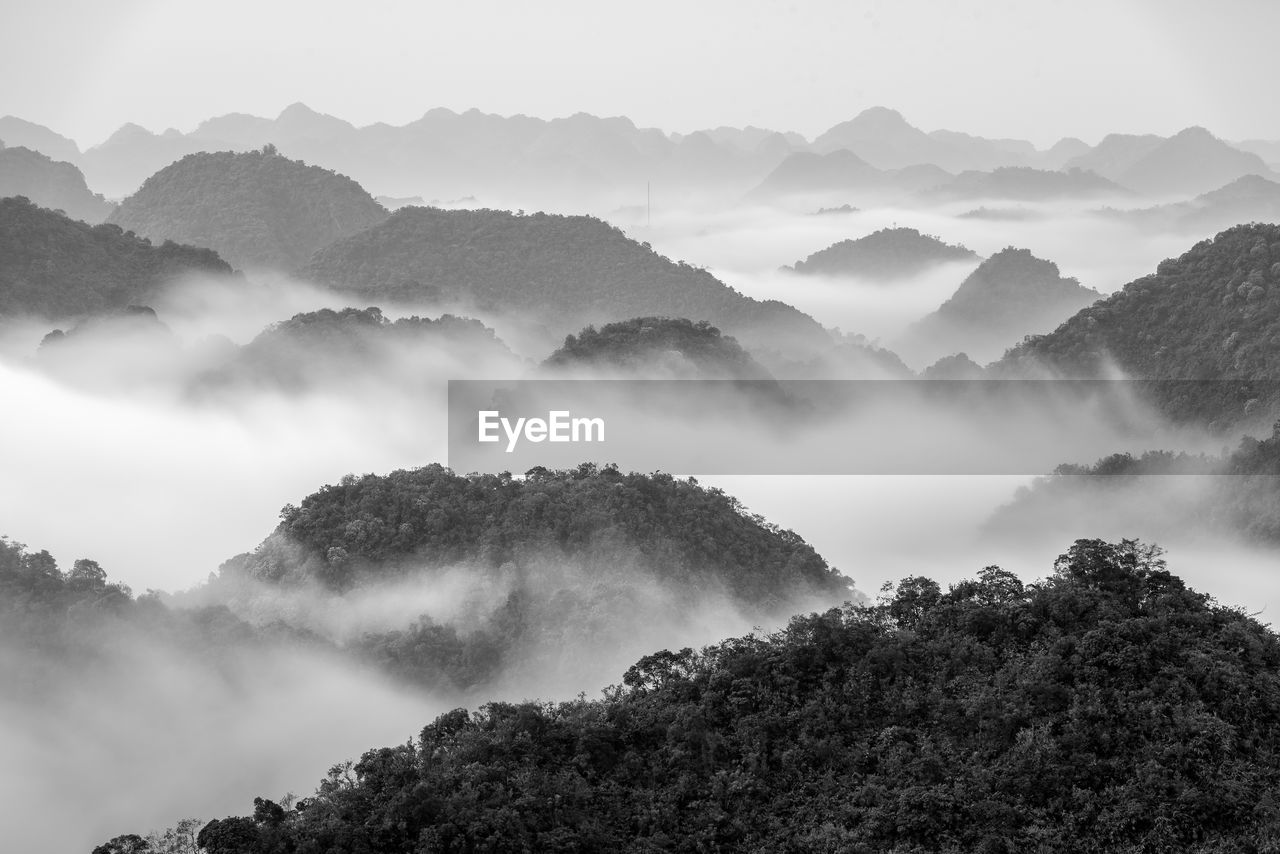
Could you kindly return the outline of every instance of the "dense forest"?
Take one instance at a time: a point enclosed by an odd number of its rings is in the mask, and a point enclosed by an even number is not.
[[[286,805],[255,798],[251,815],[214,819],[200,827],[195,841],[209,854],[253,852],[703,851],[1187,852],[1264,851],[1280,833],[1280,815],[1270,794],[1280,785],[1280,644],[1275,634],[1241,611],[1220,607],[1168,571],[1158,549],[1130,541],[1079,540],[1057,560],[1049,578],[1031,585],[994,566],[945,590],[926,577],[906,578],[871,607],[845,607],[797,618],[776,633],[734,638],[703,649],[662,650],[639,659],[599,700],[496,702],[440,715],[408,743],[369,750],[358,761],[335,764],[314,794]],[[120,837],[99,851],[150,850],[140,838]]]
[[[1280,226],[1263,224],[1239,225],[1201,242],[1180,257],[1160,262],[1155,273],[1129,283],[1116,293],[1077,313],[1050,334],[1032,336],[1011,350],[994,367],[998,373],[1029,375],[1046,370],[1069,377],[1106,377],[1114,367],[1137,379],[1200,381],[1148,384],[1151,398],[1173,418],[1223,425],[1277,410],[1280,373]]]
[[[111,215],[108,221],[157,240],[168,239],[213,248],[237,268],[267,267],[287,271],[303,265],[320,247],[381,222],[388,214],[358,183],[331,170],[292,160],[277,153],[271,145],[259,151],[190,154],[155,173]]]
[[[518,313],[527,323],[540,324],[557,339],[590,324],[647,316],[665,316],[707,320],[750,346],[756,340],[776,349],[809,348],[828,339],[820,325],[810,317],[778,301],[755,301],[726,286],[705,270],[669,260],[594,217],[409,207],[396,211],[384,223],[322,249],[301,272],[311,280],[369,299],[397,299],[460,304],[464,309]]]
[[[598,329],[590,326],[575,335],[567,336],[563,345],[544,361],[544,367],[558,369],[579,367],[656,372],[682,378],[733,379],[768,379],[769,373],[731,337],[722,335],[720,330],[705,321],[695,323],[687,319],[647,317],[606,324]]]
[[[1035,257],[1028,250],[1008,247],[987,259],[963,281],[954,294],[935,311],[909,328],[896,345],[903,352],[925,352],[930,360],[949,353],[968,352],[983,361],[996,357],[1027,334],[1048,332],[1077,311],[1103,297],[1097,291],[1083,286],[1074,278],[1063,277],[1055,263]]]
[[[56,319],[113,310],[145,301],[162,286],[189,273],[228,275],[233,271],[214,251],[166,242],[156,247],[148,240],[111,224],[90,225],[36,205],[24,197],[0,199],[0,315],[35,315]]]
[[[899,227],[882,229],[860,238],[841,241],[796,262],[793,268],[795,273],[840,276],[855,276],[881,280],[890,280],[914,276],[942,263],[978,260],[976,253],[960,245],[947,244],[935,236],[922,234],[914,228]]]
[[[115,207],[101,196],[90,191],[81,172],[71,163],[55,161],[43,154],[24,147],[7,147],[0,141],[0,197],[23,196],[40,206],[60,211],[72,218],[95,224],[102,222]]]

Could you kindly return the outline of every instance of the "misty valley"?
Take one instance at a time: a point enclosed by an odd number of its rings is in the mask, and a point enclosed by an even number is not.
[[[615,851],[760,852],[1266,852],[1280,835],[1280,637],[1269,625],[1280,589],[1280,143],[1225,139],[1200,126],[1163,136],[1119,133],[1046,145],[917,127],[896,110],[873,106],[817,135],[728,126],[681,134],[582,113],[554,120],[434,108],[412,123],[356,125],[296,103],[272,119],[232,112],[159,135],[132,123],[91,148],[20,117],[0,118],[0,781],[5,851],[110,854]],[[470,439],[528,464],[458,467],[451,380],[543,389],[532,410],[496,393],[465,412]],[[617,443],[629,423],[643,424],[647,466],[626,466]]]

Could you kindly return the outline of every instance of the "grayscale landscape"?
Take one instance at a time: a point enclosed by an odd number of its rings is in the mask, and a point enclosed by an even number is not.
[[[1133,2],[667,2],[629,8],[589,2],[176,4],[62,2],[4,6],[0,15],[0,650],[0,849],[28,854],[477,854],[481,852],[1268,852],[1280,836],[1280,638],[1269,623],[1280,606],[1280,117],[1265,87],[1280,74],[1280,8],[1259,0]],[[493,448],[482,448],[487,408],[465,404],[460,380],[492,384]]]

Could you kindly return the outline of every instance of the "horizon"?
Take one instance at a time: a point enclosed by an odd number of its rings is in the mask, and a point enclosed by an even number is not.
[[[877,104],[899,111],[915,128],[1030,140],[1041,151],[1065,136],[1095,143],[1108,133],[1169,135],[1198,124],[1225,140],[1280,139],[1280,116],[1255,107],[1263,83],[1280,75],[1280,61],[1267,42],[1280,23],[1280,7],[1260,0],[1228,0],[1208,16],[1188,0],[1027,4],[1008,0],[948,3],[816,0],[800,8],[771,0],[708,0],[693,9],[662,0],[633,16],[581,0],[561,0],[533,9],[502,0],[447,11],[389,0],[376,4],[371,14],[354,15],[332,0],[259,6],[234,0],[211,12],[193,5],[129,0],[106,7],[81,0],[58,0],[4,11],[0,73],[27,83],[0,96],[0,112],[42,125],[90,149],[130,122],[158,133],[234,112],[269,117],[296,102],[362,127],[378,123],[401,125],[421,117],[423,105],[504,116],[564,117],[578,113],[627,117],[640,127],[684,134],[707,128],[754,126],[811,138]]]

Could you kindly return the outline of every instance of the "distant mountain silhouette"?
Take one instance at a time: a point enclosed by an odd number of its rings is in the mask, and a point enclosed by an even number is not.
[[[92,226],[38,206],[21,197],[0,199],[0,315],[36,315],[51,319],[67,318],[124,308],[131,304],[143,303],[165,284],[188,273],[230,274],[232,269],[211,250],[168,243],[158,246],[108,223]]]
[[[965,352],[984,362],[999,356],[1009,347],[1027,335],[1050,331],[1077,311],[1103,297],[1097,291],[1081,286],[1076,279],[1062,277],[1055,263],[1034,257],[1028,250],[1009,247],[990,257],[968,276],[953,295],[940,308],[909,328],[894,346],[898,352],[925,362],[950,354]]]
[[[888,186],[889,181],[885,173],[874,167],[849,150],[836,150],[826,154],[803,152],[791,154],[772,171],[746,197],[751,200],[765,201],[783,198],[787,196],[839,191],[878,189]]]
[[[299,273],[312,280],[369,299],[391,298],[456,306],[465,313],[486,312],[509,313],[557,338],[588,325],[646,316],[684,317],[708,321],[753,349],[756,342],[780,350],[828,345],[830,338],[815,320],[790,306],[774,301],[761,302],[744,296],[701,269],[667,259],[597,218],[539,213],[524,216],[504,211],[406,207],[395,212],[384,223],[324,248]]]
[[[24,147],[41,153],[56,161],[78,164],[81,153],[75,142],[45,127],[13,116],[0,117],[0,142],[11,147]]]
[[[1066,161],[1062,168],[1068,169],[1075,168],[1094,172],[1113,181],[1118,181],[1124,172],[1165,141],[1163,137],[1152,135],[1108,134],[1097,146]]]
[[[44,154],[24,147],[0,146],[0,196],[25,196],[39,206],[62,211],[72,218],[95,224],[102,222],[115,207],[90,191],[81,172],[72,163],[55,161]]]
[[[1117,178],[1120,183],[1135,190],[1150,194],[1195,194],[1207,192],[1245,175],[1275,176],[1258,155],[1241,151],[1216,138],[1204,128],[1194,127],[1182,131],[1161,143],[1125,169]]]
[[[288,159],[269,150],[243,153],[222,152],[189,155],[155,174],[109,218],[111,222],[154,239],[170,239],[214,248],[231,263],[240,268],[268,267],[286,270],[301,266],[321,247],[382,221],[388,214],[359,184],[335,172]]]
[[[900,227],[883,229],[855,240],[844,240],[813,254],[795,264],[792,270],[799,274],[862,277],[873,279],[890,280],[913,276],[938,265],[949,262],[976,260],[977,254],[962,246],[948,244],[931,235],[924,235],[914,228]]]
[[[930,164],[951,172],[967,170],[987,170],[1002,166],[1021,165],[1035,155],[1034,145],[1020,140],[992,140],[952,131],[941,130],[927,133],[909,124],[899,112],[883,107],[871,107],[850,120],[836,125],[815,139],[811,148],[817,153],[826,154],[841,150],[848,150],[878,169],[887,170],[922,164]]]
[[[1280,413],[1274,385],[1280,376],[1280,225],[1240,225],[1201,242],[1180,257],[1160,262],[1155,273],[1130,282],[1120,291],[1077,313],[1050,334],[1035,336],[1010,351],[993,369],[1011,375],[1034,375],[1048,371],[1055,375],[1078,377],[1107,377],[1114,368],[1140,379],[1205,381],[1189,385],[1156,385],[1151,392],[1166,412],[1177,418],[1229,424],[1249,414]],[[1249,381],[1264,381],[1273,385],[1255,389]]]
[[[1026,201],[1047,201],[1061,199],[1127,195],[1125,188],[1095,173],[1076,169],[1065,171],[1040,170],[1027,167],[1005,167],[989,172],[964,171],[950,182],[938,188],[936,194],[950,198],[975,199],[990,198]]]
[[[126,126],[101,145],[86,151],[83,163],[90,185],[112,197],[131,194],[148,176],[185,155],[203,151],[252,151],[271,143],[288,156],[325,166],[350,176],[377,194],[445,199],[473,196],[504,205],[606,210],[644,198],[646,182],[651,184],[655,203],[671,203],[685,193],[740,195],[742,188],[754,185],[792,151],[805,145],[802,137],[755,128],[721,129],[669,136],[658,130],[641,128],[623,117],[602,118],[582,113],[552,120],[437,108],[402,126],[379,123],[362,128],[295,103],[273,119],[235,113],[208,119],[187,135],[172,131],[157,135],[136,126]]]
[[[1034,163],[1037,167],[1045,169],[1061,169],[1074,159],[1088,154],[1092,147],[1076,137],[1064,137],[1047,150],[1038,154]]]

